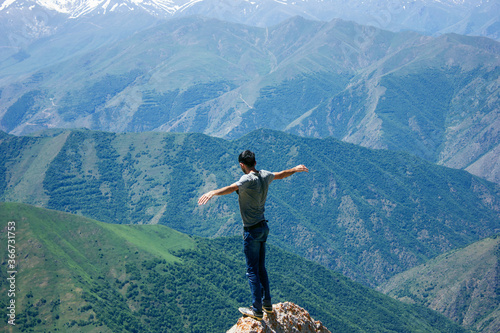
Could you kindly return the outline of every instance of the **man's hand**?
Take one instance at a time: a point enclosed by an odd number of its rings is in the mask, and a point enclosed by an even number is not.
[[[292,175],[295,173],[300,172],[306,172],[310,171],[308,169],[305,165],[297,165],[297,166],[291,169],[286,170],[279,172],[275,172],[274,175],[274,179],[283,179]]]
[[[214,195],[214,191],[211,191],[204,194],[200,197],[198,201],[198,205],[203,205],[207,203]]]
[[[292,169],[296,172],[307,172],[310,170],[304,165],[298,165]]]
[[[200,197],[198,201],[198,205],[203,205],[207,203],[213,196],[218,195],[226,195],[232,193],[237,190],[238,190],[238,187],[235,182],[234,184],[215,190],[207,192]]]

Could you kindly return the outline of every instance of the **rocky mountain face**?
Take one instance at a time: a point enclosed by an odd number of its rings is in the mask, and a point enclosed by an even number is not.
[[[242,317],[238,321],[227,333],[292,333],[296,332],[311,333],[330,333],[330,331],[319,321],[312,319],[308,312],[296,304],[289,302],[273,304],[273,313],[264,315],[264,321],[258,321],[254,319]]]

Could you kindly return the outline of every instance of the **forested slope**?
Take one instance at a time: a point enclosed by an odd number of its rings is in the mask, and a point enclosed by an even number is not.
[[[375,285],[394,275],[453,248],[460,247],[497,232],[500,226],[498,186],[462,171],[436,166],[403,153],[368,149],[331,139],[309,139],[267,130],[256,131],[238,140],[228,141],[199,134],[176,134],[154,133],[117,134],[84,130],[70,131],[53,131],[40,136],[6,137],[0,143],[0,153],[6,158],[0,161],[0,200],[22,202],[79,214],[112,223],[163,224],[189,234],[209,237],[239,234],[241,229],[236,194],[218,198],[202,208],[197,205],[197,198],[206,191],[231,184],[242,175],[236,157],[243,149],[253,149],[257,155],[257,167],[273,171],[284,170],[302,162],[311,170],[271,184],[266,213],[271,225],[273,242],[279,246],[334,269],[365,283]]]
[[[15,222],[16,270],[16,331],[50,332],[224,332],[232,326],[239,316],[238,306],[248,306],[250,300],[240,237],[210,239],[189,237],[164,226],[154,225],[141,226],[108,224],[61,212],[37,208],[23,204],[0,203],[0,240],[6,245],[8,221]],[[352,332],[382,332],[393,331],[420,332],[466,331],[435,312],[419,306],[407,305],[352,281],[319,265],[270,246],[268,265],[275,303],[286,300],[298,303],[333,331]],[[1,269],[0,304],[6,309],[8,298],[7,270]],[[7,263],[7,251],[1,251],[1,263]]]

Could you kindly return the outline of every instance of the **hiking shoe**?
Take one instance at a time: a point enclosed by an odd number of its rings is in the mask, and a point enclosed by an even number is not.
[[[263,305],[263,311],[269,314],[274,312],[273,311],[272,305]]]
[[[244,316],[249,317],[250,317],[259,321],[263,319],[263,312],[257,312],[255,311],[251,308],[240,308],[238,309]]]

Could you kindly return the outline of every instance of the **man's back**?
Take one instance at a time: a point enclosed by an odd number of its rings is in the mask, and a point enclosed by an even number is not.
[[[242,176],[238,182],[236,182],[238,188],[240,211],[244,226],[247,227],[251,226],[265,220],[264,214],[269,184],[271,183],[274,178],[274,173],[265,170],[261,170],[257,173],[255,172],[251,172]]]

